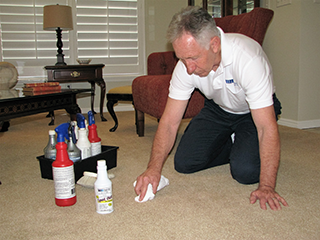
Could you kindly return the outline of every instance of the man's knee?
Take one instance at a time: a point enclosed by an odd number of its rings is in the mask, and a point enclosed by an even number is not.
[[[179,157],[175,156],[174,161],[174,167],[176,171],[180,173],[184,173],[186,174],[195,172],[192,168],[192,167],[188,165],[186,161],[181,160]]]
[[[242,184],[253,184],[259,182],[260,172],[260,167],[259,167],[252,165],[244,165],[237,167],[232,166],[231,169],[231,173],[233,178],[237,181]]]

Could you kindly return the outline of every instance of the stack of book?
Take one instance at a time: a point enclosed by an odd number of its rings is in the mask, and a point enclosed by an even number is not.
[[[28,83],[24,84],[23,90],[23,94],[26,96],[34,95],[38,95],[51,93],[55,93],[60,91],[61,89],[61,85],[60,87],[59,82],[44,82],[42,83]]]

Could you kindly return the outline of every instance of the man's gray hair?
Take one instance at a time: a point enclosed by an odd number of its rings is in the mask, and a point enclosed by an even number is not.
[[[179,12],[174,15],[168,28],[167,34],[167,38],[171,44],[173,42],[177,39],[182,36],[183,33],[186,32],[191,34],[199,44],[207,49],[209,48],[210,41],[215,35],[220,37],[220,33],[216,26],[216,24],[212,16],[204,9],[199,7],[190,6],[183,9]]]

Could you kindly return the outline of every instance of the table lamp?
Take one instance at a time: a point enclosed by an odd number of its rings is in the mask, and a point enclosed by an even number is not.
[[[58,49],[57,52],[58,52],[57,57],[57,63],[54,65],[67,65],[64,61],[64,54],[62,54],[63,50],[62,51],[63,44],[61,39],[62,33],[61,35],[62,30],[72,30],[73,28],[72,15],[72,10],[70,6],[61,5],[57,4],[58,5],[50,5],[44,6],[43,13],[43,29],[51,31],[55,30],[57,35],[57,43],[56,45]]]

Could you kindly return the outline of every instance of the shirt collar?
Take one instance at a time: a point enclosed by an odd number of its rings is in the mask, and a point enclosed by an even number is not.
[[[223,30],[219,27],[217,27],[220,33],[221,47],[221,64],[220,62],[221,67],[224,67],[231,64],[232,62],[232,45],[230,41],[226,36],[226,35]]]

